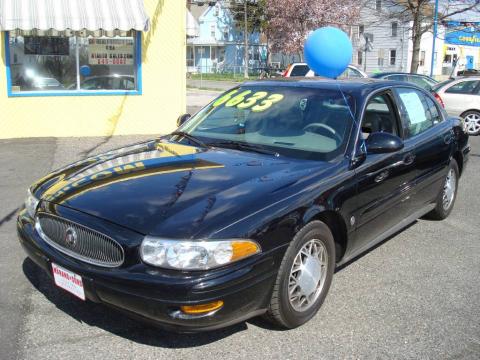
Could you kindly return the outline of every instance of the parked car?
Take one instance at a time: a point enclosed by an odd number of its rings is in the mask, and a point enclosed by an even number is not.
[[[377,73],[370,76],[373,78],[398,81],[411,82],[422,88],[429,91],[439,82],[425,75],[396,72],[386,72],[384,73]]]
[[[433,89],[441,99],[444,104],[446,111],[452,116],[458,116],[463,118],[469,135],[480,135],[480,76],[477,77],[469,77],[450,79],[435,86]]]
[[[135,90],[135,80],[134,76],[128,75],[102,75],[98,76],[94,76],[88,77],[82,80],[80,85],[82,90]],[[76,89],[76,83],[70,85],[68,89],[72,90]]]
[[[480,70],[474,69],[466,69],[457,72],[457,76],[480,76]]]
[[[299,76],[312,77],[317,76],[310,68],[307,63],[293,63],[288,66],[283,75],[285,77],[295,77]],[[352,65],[348,65],[348,67],[343,74],[340,75],[339,78],[366,78],[369,76],[361,70]]]
[[[289,80],[247,82],[223,94],[194,116],[184,115],[179,118],[179,129],[168,136],[97,155],[52,172],[31,186],[17,222],[20,243],[34,262],[49,274],[55,284],[81,299],[104,303],[141,319],[152,321],[170,329],[190,332],[219,328],[262,314],[281,327],[294,328],[310,320],[320,308],[330,287],[335,267],[346,263],[424,215],[437,219],[445,219],[453,209],[460,177],[464,171],[470,149],[461,119],[449,117],[429,92],[405,83],[368,80],[293,79]]]
[[[31,89],[34,90],[48,90],[46,91],[55,90],[62,90],[65,88],[64,87],[58,80],[54,78],[44,77],[34,77],[31,83]]]

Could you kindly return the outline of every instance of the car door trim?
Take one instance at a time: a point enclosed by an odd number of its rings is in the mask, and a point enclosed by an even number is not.
[[[435,204],[431,203],[418,210],[397,224],[376,237],[372,240],[366,243],[362,246],[347,256],[341,259],[341,261],[337,263],[337,267],[343,265],[360,255],[374,246],[387,239],[399,231],[403,229],[412,223],[419,218],[428,213],[435,208]]]

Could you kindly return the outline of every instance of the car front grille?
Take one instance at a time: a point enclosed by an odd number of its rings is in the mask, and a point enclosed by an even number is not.
[[[78,260],[91,264],[104,267],[118,267],[124,262],[124,251],[120,244],[111,238],[101,233],[84,226],[62,218],[57,216],[46,214],[39,214],[36,223],[36,228],[41,237],[50,245],[59,251]]]

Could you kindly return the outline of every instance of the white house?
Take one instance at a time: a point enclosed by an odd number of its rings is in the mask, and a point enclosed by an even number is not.
[[[361,68],[368,73],[398,71],[408,71],[409,27],[409,23],[402,22],[401,19],[390,19],[390,12],[397,11],[389,5],[387,8],[382,0],[369,0],[362,8],[360,14],[359,25],[352,28],[352,42],[354,51],[353,56],[352,63]]]

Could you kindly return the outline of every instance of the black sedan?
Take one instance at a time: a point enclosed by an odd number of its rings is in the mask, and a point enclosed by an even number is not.
[[[50,275],[55,284],[79,298],[109,305],[130,315],[178,331],[187,332],[219,328],[262,314],[281,327],[294,328],[310,320],[320,308],[328,292],[336,266],[346,263],[422,216],[444,220],[453,209],[460,177],[464,170],[470,149],[462,121],[448,116],[428,92],[407,83],[369,80],[305,80],[248,82],[220,96],[193,117],[180,116],[178,130],[168,136],[123,148],[83,160],[51,173],[31,186],[25,205],[18,217],[17,226],[20,242],[31,259]]]
[[[419,74],[415,74],[396,72],[386,72],[384,73],[377,73],[370,76],[373,78],[379,79],[399,81],[408,82],[412,83],[430,92],[432,89],[438,82],[430,77],[425,75]]]

